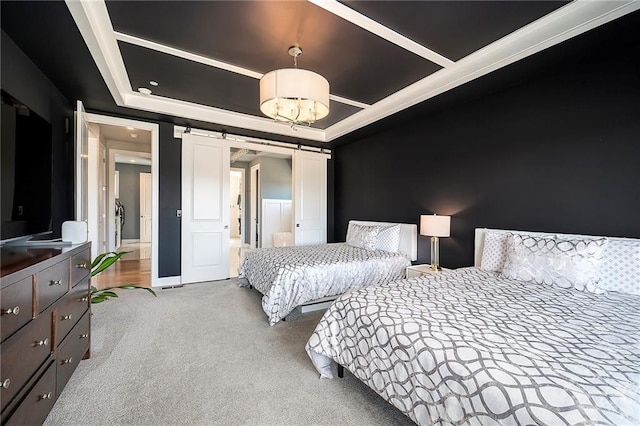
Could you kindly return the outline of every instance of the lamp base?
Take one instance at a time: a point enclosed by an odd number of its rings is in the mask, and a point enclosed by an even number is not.
[[[432,237],[431,238],[431,268],[433,271],[437,271],[441,269],[439,265],[439,238],[435,236],[434,236]]]

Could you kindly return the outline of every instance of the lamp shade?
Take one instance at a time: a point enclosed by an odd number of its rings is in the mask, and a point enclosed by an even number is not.
[[[260,111],[273,119],[280,121],[312,123],[327,116],[329,112],[329,83],[324,77],[312,71],[294,68],[275,70],[267,73],[260,79]]]
[[[433,214],[435,215],[421,215],[420,220],[420,234],[425,236],[446,237],[450,237],[450,224],[451,216],[440,216]]]

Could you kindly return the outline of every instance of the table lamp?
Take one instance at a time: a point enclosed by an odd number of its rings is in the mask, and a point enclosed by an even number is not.
[[[431,268],[436,272],[439,268],[439,237],[450,237],[450,224],[451,216],[439,216],[434,214],[432,215],[421,215],[420,220],[420,235],[429,236],[431,237]]]

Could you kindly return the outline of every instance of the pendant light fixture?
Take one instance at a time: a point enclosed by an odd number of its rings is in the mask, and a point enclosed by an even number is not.
[[[260,110],[267,116],[279,121],[287,122],[295,129],[294,125],[303,123],[309,125],[327,116],[329,112],[329,83],[325,78],[314,72],[297,68],[297,58],[303,53],[300,46],[294,45],[289,48],[288,52],[294,59],[294,68],[279,69],[266,73],[260,80]]]

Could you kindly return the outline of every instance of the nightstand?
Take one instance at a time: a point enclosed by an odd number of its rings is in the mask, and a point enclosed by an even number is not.
[[[428,274],[432,274],[444,271],[448,271],[451,269],[442,268],[437,272],[431,269],[431,265],[427,264],[422,264],[420,265],[413,265],[406,268],[406,278],[419,277]]]

